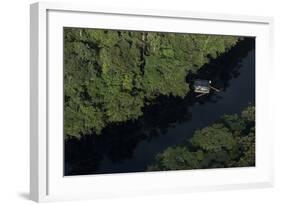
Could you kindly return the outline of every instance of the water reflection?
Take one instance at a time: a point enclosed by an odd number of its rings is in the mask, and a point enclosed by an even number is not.
[[[218,93],[214,92],[196,99],[196,93],[191,93],[183,99],[174,97],[159,97],[154,105],[147,107],[143,110],[144,114],[141,118],[136,121],[130,121],[125,123],[113,124],[104,129],[101,136],[89,135],[82,136],[80,140],[73,138],[65,142],[65,175],[72,175],[125,172],[133,172],[144,171],[147,165],[153,161],[155,154],[162,151],[169,146],[176,145],[186,138],[186,136],[191,136],[194,130],[201,128],[218,119],[219,116],[224,113],[238,112],[249,103],[254,103],[255,99],[254,93],[255,59],[255,40],[252,38],[246,38],[228,52],[222,55],[215,60],[211,60],[209,64],[202,67],[197,74],[190,73],[187,77],[187,81],[192,83],[195,79],[207,79],[212,81],[213,86],[222,90]],[[233,103],[234,99],[240,102]],[[245,88],[241,90],[241,85]],[[235,98],[238,94],[239,98]]]

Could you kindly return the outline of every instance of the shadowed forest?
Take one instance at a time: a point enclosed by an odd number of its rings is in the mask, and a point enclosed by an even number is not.
[[[148,171],[182,170],[193,169],[255,166],[255,39],[246,37],[211,35],[146,32],[134,31],[121,31],[75,28],[64,28],[64,107],[65,175],[96,174]],[[198,78],[210,81],[219,92],[213,90],[207,95],[198,97],[194,91],[194,83]]]

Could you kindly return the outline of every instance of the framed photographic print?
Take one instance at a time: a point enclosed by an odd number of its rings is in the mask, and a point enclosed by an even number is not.
[[[36,3],[31,6],[31,168],[30,196],[32,200],[43,201],[122,196],[157,193],[164,193],[272,186],[273,180],[272,146],[273,140],[270,131],[270,92],[271,88],[270,73],[272,59],[272,19],[268,17],[261,17],[198,13],[178,11],[164,11],[128,9],[97,8],[93,5],[87,5],[60,3]]]

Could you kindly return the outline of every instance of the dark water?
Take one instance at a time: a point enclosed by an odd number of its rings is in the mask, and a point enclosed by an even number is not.
[[[156,154],[166,149],[167,147],[176,145],[191,137],[195,130],[203,128],[218,120],[224,114],[230,114],[239,113],[250,104],[255,105],[255,38],[246,38],[229,51],[201,68],[198,74],[189,74],[187,78],[188,83],[198,78],[211,80],[214,87],[220,89],[220,93],[214,92],[208,95],[196,99],[195,93],[191,93],[184,99],[172,97],[162,97],[158,99],[155,105],[145,108],[143,117],[134,122],[130,121],[125,123],[112,125],[103,130],[102,136],[97,136],[91,135],[82,137],[81,140],[73,139],[65,142],[65,175],[99,174],[108,173],[113,173],[136,172],[145,171],[148,165],[152,163]]]

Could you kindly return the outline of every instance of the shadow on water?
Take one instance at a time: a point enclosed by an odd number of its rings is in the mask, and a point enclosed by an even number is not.
[[[162,151],[166,148],[180,143],[189,136],[196,130],[204,127],[218,119],[220,115],[226,113],[230,114],[239,112],[250,103],[254,104],[255,100],[255,73],[254,69],[255,57],[255,40],[252,38],[247,38],[240,42],[228,52],[211,61],[200,69],[197,74],[190,73],[187,77],[187,82],[190,82],[190,87],[195,79],[204,79],[211,80],[213,86],[221,90],[219,93],[213,92],[209,95],[198,98],[192,91],[183,99],[175,97],[159,97],[154,105],[145,107],[143,111],[143,116],[137,120],[118,124],[113,124],[104,129],[100,136],[90,135],[83,136],[80,140],[73,138],[65,142],[65,175],[101,174],[106,173],[134,172],[145,171],[146,167],[152,162],[156,154]],[[232,102],[237,99],[237,95],[241,96],[238,104]],[[241,90],[241,86],[248,86],[248,89]]]

